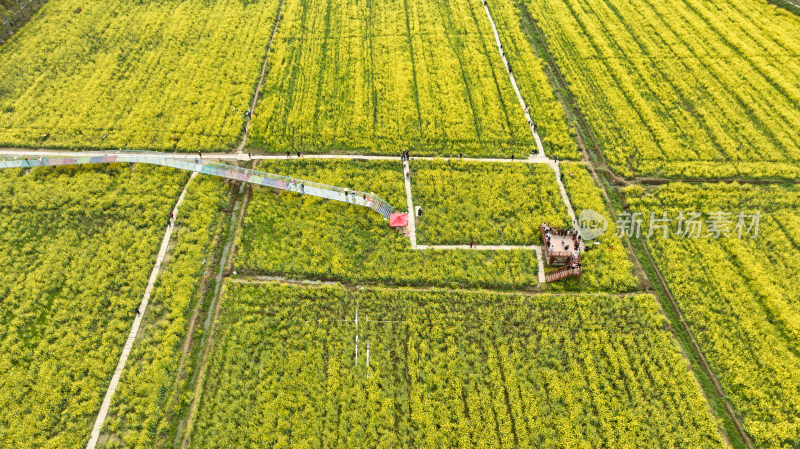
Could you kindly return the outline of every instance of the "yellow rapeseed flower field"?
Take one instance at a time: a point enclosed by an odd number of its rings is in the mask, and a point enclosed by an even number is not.
[[[72,2],[49,1],[27,25],[0,50],[0,145],[79,148],[121,148],[171,150],[211,150],[228,149],[235,145],[243,129],[244,115],[253,96],[278,6],[278,0],[244,2],[231,0],[209,2],[194,0],[179,2],[163,0],[143,2],[100,0],[83,6],[79,13]]]
[[[612,168],[623,175],[694,176],[796,177],[800,153],[800,18],[762,0],[709,2],[702,0],[665,1],[661,0],[553,0],[535,1],[525,0],[524,5],[545,34],[547,43]]]

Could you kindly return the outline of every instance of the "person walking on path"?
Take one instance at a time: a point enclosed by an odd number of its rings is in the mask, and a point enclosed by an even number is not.
[[[297,157],[300,158],[301,156],[300,152],[298,150],[297,155]]]
[[[202,155],[201,151],[198,151],[199,158],[202,160]]]

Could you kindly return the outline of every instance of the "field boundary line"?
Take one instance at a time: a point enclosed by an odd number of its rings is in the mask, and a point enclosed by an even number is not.
[[[275,23],[272,32],[271,36],[266,49],[266,53],[262,67],[259,81],[256,88],[250,107],[250,116],[246,116],[244,132],[242,138],[242,140],[236,151],[237,155],[241,155],[248,138],[251,122],[251,117],[254,113],[266,73],[268,63],[268,59],[271,52],[272,45],[280,23],[282,15],[282,9],[284,4],[284,0],[281,0],[276,15]]]
[[[214,295],[209,306],[209,312],[203,324],[202,354],[198,363],[192,398],[185,420],[183,435],[176,435],[176,438],[181,437],[181,448],[187,447],[190,441],[194,423],[195,414],[199,405],[204,386],[204,377],[207,367],[207,359],[211,348],[213,336],[220,313],[222,300],[223,277],[229,262],[232,258],[232,252],[235,240],[246,206],[244,198],[235,201],[228,230],[219,262],[219,268],[215,280],[216,281]]]
[[[536,297],[540,296],[555,297],[582,296],[593,296],[632,297],[640,295],[656,295],[652,291],[633,291],[617,293],[597,292],[565,292],[522,290],[509,290],[473,287],[457,287],[414,285],[397,285],[374,283],[348,283],[339,281],[323,280],[308,278],[286,278],[282,276],[264,275],[254,275],[240,274],[236,277],[229,277],[225,278],[225,283],[249,284],[255,285],[275,283],[311,288],[340,287],[351,290],[366,289],[401,291],[430,292],[484,293],[505,296],[515,296]]]
[[[111,401],[118,385],[133,344],[136,338],[150,298],[151,293],[167,252],[173,231],[175,227],[174,223],[168,226],[164,235],[157,258],[144,292],[142,300],[137,309],[138,313],[135,318],[116,367],[93,427],[86,449],[95,449],[103,425],[110,407]],[[172,211],[173,217],[177,218],[179,208],[183,201],[188,187],[197,173],[192,173]]]
[[[427,250],[457,250],[462,249],[485,250],[505,251],[516,250],[541,250],[541,246],[537,245],[475,245],[471,246],[461,244],[463,245],[417,245],[416,249]]]
[[[560,167],[558,163],[550,160],[549,165],[553,170],[556,177],[556,182],[559,188],[560,193],[563,201],[567,209],[567,211],[572,221],[572,225],[580,232],[578,228],[578,223],[573,209],[564,185],[561,179]],[[583,248],[585,243],[581,240],[580,246]]]
[[[643,240],[642,245],[645,253],[658,278],[660,285],[668,298],[677,316],[688,336],[702,366],[711,380],[718,395],[723,399],[725,408],[744,443],[750,449],[754,448],[753,444],[749,436],[745,431],[734,410],[730,402],[722,389],[721,385],[715,374],[711,368],[694,335],[685,319],[660,270],[656,264],[649,247]],[[708,399],[706,402],[710,405]]]
[[[736,182],[742,184],[764,185],[789,183],[800,184],[800,179],[772,177],[744,177],[740,176],[699,178],[695,177],[663,177],[645,176],[628,180],[617,175],[603,162],[593,162],[587,153],[579,160],[566,160],[561,162],[573,162],[585,164],[595,171],[599,170],[611,177],[609,183],[616,186],[637,185],[657,185],[676,182],[699,183],[727,183]],[[29,156],[35,158],[42,156],[55,156],[72,157],[118,155],[123,154],[130,155],[132,151],[114,150],[66,150],[55,148],[30,148],[0,147],[0,155],[11,156]],[[483,157],[479,158],[468,157],[432,156],[412,156],[413,160],[438,161],[453,161],[464,160],[470,162],[548,164],[555,161],[544,157],[536,157],[517,159]],[[214,153],[203,153],[203,160],[279,160],[296,159],[295,156],[288,157],[284,154],[273,153],[269,154],[246,154],[212,152]],[[321,153],[317,154],[303,154],[302,159],[361,160],[397,161],[399,156],[387,155],[344,154]],[[193,160],[198,157],[196,153],[168,153],[156,151],[143,150],[138,152],[145,154],[152,153],[175,159]],[[589,149],[578,147],[581,152]]]
[[[28,156],[35,158],[42,156],[57,156],[70,157],[93,156],[126,155],[132,155],[131,151],[111,150],[93,150],[77,151],[41,148],[37,149],[11,148],[0,148],[0,155],[13,156]],[[447,161],[464,160],[472,162],[501,163],[533,163],[546,164],[552,161],[546,158],[517,159],[497,158],[470,158],[427,156],[415,156],[411,159],[433,161]],[[234,153],[203,153],[202,160],[279,160],[298,159],[294,156],[288,157],[282,154],[262,154],[238,155]],[[398,161],[400,156],[380,155],[348,154],[337,154],[324,153],[320,154],[304,154],[301,159],[328,159],[359,160]],[[198,158],[197,153],[168,153],[153,151],[140,151],[139,153],[147,155],[157,155],[173,159],[193,160]]]

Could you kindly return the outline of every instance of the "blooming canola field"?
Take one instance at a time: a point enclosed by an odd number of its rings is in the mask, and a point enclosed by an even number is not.
[[[762,1],[726,1],[683,0],[676,2],[650,0],[526,1],[524,8],[546,35],[547,44],[589,124],[604,155],[612,169],[625,176],[658,175],[670,177],[772,177],[797,178],[800,159],[800,135],[797,131],[800,111],[800,17]]]
[[[251,132],[249,146],[256,150],[385,154],[396,154],[411,149],[416,156],[427,154],[526,157],[537,147],[498,50],[490,23],[480,2],[463,0],[449,2],[392,0],[364,1],[316,0],[312,1],[286,0]],[[546,142],[572,158],[577,156],[560,112],[537,60],[531,56],[529,46],[525,55],[532,64],[524,69],[537,74],[522,81],[527,90],[547,93],[543,97],[527,99],[534,104],[533,115],[540,118],[553,137]],[[524,42],[517,24],[514,43]]]
[[[141,2],[102,0],[80,7],[65,1],[48,1],[30,22],[0,50],[0,146],[106,149],[137,149],[195,151],[228,150],[238,143],[244,124],[244,114],[250,106],[278,6],[277,0],[245,2],[234,0],[177,2],[169,0]]]
[[[0,28],[0,159],[15,159],[0,171],[0,448],[304,447],[663,448],[800,449],[800,96],[800,10],[789,0],[204,0],[98,1],[87,3],[48,0],[14,34]],[[231,169],[231,164],[299,180],[268,187]],[[556,232],[571,247],[548,252],[539,229],[542,222],[580,234]],[[150,158],[100,165],[114,150],[149,150]],[[342,202],[306,194],[312,185],[327,185]],[[371,194],[384,200],[381,214],[358,204]],[[145,165],[179,158],[185,171]]]

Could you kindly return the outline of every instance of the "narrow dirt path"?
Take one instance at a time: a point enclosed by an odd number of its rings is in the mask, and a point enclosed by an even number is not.
[[[56,156],[69,157],[123,155],[132,155],[131,151],[107,151],[97,150],[75,151],[42,148],[38,149],[12,148],[0,148],[0,156],[21,157],[25,156],[35,159],[41,156],[52,157]],[[283,154],[263,154],[239,155],[231,153],[202,153],[202,161],[233,160],[284,160],[297,159],[296,155],[287,157]],[[352,154],[305,154],[301,159],[329,159],[398,161],[399,157],[395,156]],[[495,158],[464,158],[463,160],[478,162],[507,163],[549,163],[550,159],[542,158],[519,159]],[[138,153],[162,156],[167,158],[193,161],[198,158],[197,153],[169,153],[150,151],[144,151]],[[448,157],[420,157],[414,156],[415,160],[441,161],[460,160],[462,158]]]
[[[237,231],[244,213],[243,200],[237,200],[235,204],[227,234],[227,238],[219,262],[214,294],[209,308],[209,312],[203,325],[203,353],[196,369],[197,374],[191,403],[185,421],[184,432],[181,442],[181,448],[189,446],[194,417],[202,395],[203,381],[214,333],[221,309],[221,301],[220,296],[223,277],[226,270]]]
[[[546,40],[527,9],[522,5],[521,10],[529,24],[533,24],[532,29],[544,49],[544,55],[541,54],[533,43],[531,44],[539,57],[545,60],[552,72],[555,79],[553,89],[557,96],[562,87],[566,94],[566,98],[561,99],[568,116],[570,108],[566,104],[571,104],[577,124],[579,123],[587,135],[592,147],[592,155],[598,162],[593,161],[586,144],[580,148],[583,156],[583,161],[587,164],[594,182],[601,191],[605,200],[608,211],[613,218],[616,212],[605,184],[601,181],[598,171],[602,171],[606,173],[611,183],[620,186],[635,184],[654,184],[683,181],[679,179],[663,179],[652,178],[629,181],[617,175],[611,170],[599,145],[586,119],[580,109],[576,99],[569,88],[559,67],[548,48]],[[662,274],[655,263],[646,244],[644,244],[645,252],[655,272],[661,286],[666,293],[672,305],[692,343],[692,347],[698,355],[704,370],[711,379],[717,394],[724,397],[720,384],[713,372],[708,365],[693,334],[689,328],[667,286]],[[739,435],[748,448],[753,448],[752,443],[743,428],[727,399],[725,399],[725,408]],[[647,275],[640,260],[633,249],[630,241],[626,241],[629,256],[643,277],[644,284],[652,286],[652,282]],[[662,314],[666,316],[660,300],[655,300]],[[772,182],[772,180],[748,180],[753,183]],[[719,430],[725,440],[730,441],[721,426]],[[674,334],[675,343],[683,349],[682,345]],[[688,368],[693,371],[694,367],[687,361]],[[577,135],[583,140],[580,129]],[[712,405],[707,400],[707,404],[710,409]],[[705,397],[707,391],[702,391]]]
[[[134,342],[138,333],[141,322],[146,311],[152,290],[167,252],[174,226],[169,224],[165,232],[155,264],[145,289],[144,294],[137,313],[108,388],[91,432],[90,440],[85,448],[94,449],[96,445],[110,406],[111,400],[115,392]],[[194,172],[185,186],[172,211],[173,217],[177,218],[179,208],[183,201],[188,187],[196,175]]]
[[[535,245],[476,245],[472,246],[468,245],[417,245],[417,249],[440,250],[461,250],[465,249],[470,250],[495,250],[499,251],[518,250],[534,250],[541,249],[541,246]]]
[[[251,115],[246,117],[245,127],[241,142],[237,149],[237,155],[241,155],[246,144],[250,128],[252,115],[255,111],[261,88],[266,74],[269,55],[270,55],[273,42],[282,17],[282,9],[284,4],[284,0],[281,0],[276,14],[276,18],[272,33],[266,49],[266,53],[262,67],[260,78],[255,91],[250,108]]]
[[[721,385],[719,381],[708,363],[706,358],[683,315],[662,274],[658,268],[647,244],[643,242],[644,251],[657,276],[662,289],[667,296],[681,324],[689,338],[703,369],[710,379],[718,396],[723,398],[725,408],[744,443],[746,444],[749,449],[753,449],[754,445],[745,431],[734,410],[730,402],[725,395]]]
[[[532,163],[547,163],[553,169],[562,199],[566,207],[571,219],[571,223],[578,232],[580,234],[576,217],[565,188],[561,180],[559,165],[557,161],[547,158],[541,140],[534,123],[529,113],[529,108],[526,104],[522,96],[515,79],[511,65],[507,59],[501,43],[500,37],[486,0],[484,0],[483,5],[492,28],[499,53],[505,65],[512,86],[516,94],[522,108],[525,117],[528,122],[531,132],[536,142],[538,151],[536,155],[531,155],[527,160]],[[584,249],[583,241],[580,249]]]

